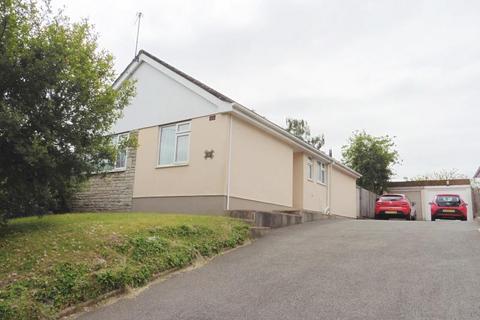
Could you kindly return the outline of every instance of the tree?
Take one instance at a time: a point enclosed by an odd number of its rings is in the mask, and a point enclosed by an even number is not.
[[[286,121],[287,126],[286,130],[290,133],[294,135],[315,148],[319,150],[325,144],[325,140],[324,135],[312,136],[311,135],[310,129],[307,121],[295,119],[287,118]]]
[[[362,176],[358,181],[358,185],[362,187],[378,194],[382,194],[386,187],[388,182],[393,174],[392,165],[399,163],[399,155],[395,149],[395,144],[389,135],[377,137],[368,134],[363,131],[359,132],[357,131],[348,139],[348,144],[342,147],[342,151],[343,163],[360,173]]]
[[[412,178],[413,181],[436,180],[442,180],[463,179],[468,179],[468,176],[459,172],[458,169],[445,169],[437,171],[434,172],[416,176],[417,177]]]
[[[116,152],[108,135],[112,125],[118,118],[134,93],[134,85],[129,81],[119,89],[113,89],[112,84],[115,79],[112,56],[107,52],[98,48],[96,35],[88,22],[72,23],[61,12],[53,14],[48,1],[40,2],[33,0],[2,0],[0,7],[0,220],[16,216],[45,213],[51,211],[62,211],[68,209],[68,200],[78,185],[99,168],[104,159],[112,161]]]

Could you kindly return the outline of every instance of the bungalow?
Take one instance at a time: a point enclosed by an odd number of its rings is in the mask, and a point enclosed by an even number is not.
[[[138,148],[120,151],[115,163],[107,174],[93,176],[83,191],[78,193],[73,203],[73,209],[81,211],[127,211],[176,212],[223,214],[229,210],[303,210],[327,213],[356,218],[356,181],[360,174],[294,136],[272,122],[150,54],[142,49],[113,84],[117,86],[127,79],[136,79],[137,93],[114,128],[116,142],[132,134],[138,135]]]

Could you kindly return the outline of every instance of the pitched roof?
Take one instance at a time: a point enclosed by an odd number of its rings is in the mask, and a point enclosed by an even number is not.
[[[165,67],[181,76],[203,89],[216,97],[221,100],[225,102],[232,103],[235,101],[217,91],[198,80],[192,77],[178,69],[174,67],[160,59],[155,56],[144,50],[140,50],[137,56],[144,54],[157,62]]]
[[[362,175],[350,168],[322,151],[315,148],[266,118],[217,91],[200,81],[196,79],[158,58],[152,54],[142,49],[118,77],[114,84],[114,86],[124,78],[128,77],[127,73],[132,72],[131,67],[140,61],[140,57],[144,55],[166,68],[204,90],[220,100],[227,103],[231,104],[234,111],[238,111],[249,118],[254,120],[270,128],[303,148],[336,165],[337,167],[358,178]]]

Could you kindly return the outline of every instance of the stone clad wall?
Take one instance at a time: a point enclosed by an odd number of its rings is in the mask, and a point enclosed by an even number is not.
[[[132,201],[135,171],[136,157],[136,149],[129,147],[127,158],[127,166],[125,171],[111,172],[104,174],[93,175],[86,184],[82,192],[77,193],[72,202],[72,211],[78,212],[117,211],[131,211],[132,207]]]

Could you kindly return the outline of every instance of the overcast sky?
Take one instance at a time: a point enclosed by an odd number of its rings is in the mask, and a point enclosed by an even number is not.
[[[341,159],[341,148],[354,130],[364,130],[370,134],[394,136],[403,163],[395,167],[397,180],[438,170],[455,168],[471,177],[480,164],[480,1],[439,0],[425,1],[374,1],[360,0],[338,1],[258,1],[242,0],[194,1],[51,0],[55,7],[65,7],[65,13],[73,19],[88,18],[97,28],[100,45],[116,56],[116,71],[121,72],[134,56],[136,11],[143,12],[139,46],[228,96],[283,126],[287,117],[308,119],[313,133],[324,133],[326,138],[324,150],[333,149],[334,157]]]

